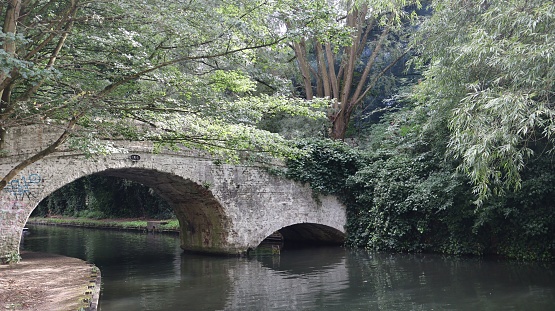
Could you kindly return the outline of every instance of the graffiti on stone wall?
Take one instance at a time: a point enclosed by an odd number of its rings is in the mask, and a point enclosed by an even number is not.
[[[41,175],[34,173],[27,176],[22,176],[18,179],[13,179],[8,183],[4,189],[4,191],[8,192],[14,196],[16,200],[22,200],[26,197],[30,199],[35,196],[33,193],[33,191],[38,185],[42,180]]]

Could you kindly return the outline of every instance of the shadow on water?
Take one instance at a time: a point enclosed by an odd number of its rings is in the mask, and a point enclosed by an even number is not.
[[[72,228],[57,226],[29,225],[29,233],[24,238],[23,249],[30,248],[30,250],[62,254],[82,259],[94,263],[100,267],[107,265],[125,265],[139,263],[156,262],[164,258],[172,258],[176,255],[171,253],[175,248],[176,236],[161,234],[147,234],[114,230],[110,230],[79,228]]]
[[[265,256],[257,256],[256,259],[261,262],[263,266],[286,273],[301,275],[309,274],[314,272],[333,268],[344,263],[346,255],[346,250],[340,247],[332,246],[302,247],[297,246],[292,248],[282,248],[279,255]]]
[[[286,246],[280,249],[280,255],[262,255],[245,258],[205,256],[181,252],[178,236],[76,228],[29,226],[30,234],[26,236],[22,246],[27,250],[49,252],[85,259],[96,264],[102,271],[103,280],[100,310],[118,311],[125,310],[359,310],[555,310],[555,268],[554,264],[516,263],[493,259],[454,258],[434,255],[386,254],[350,250],[339,247],[291,248]]]
[[[366,294],[363,304],[371,309],[390,310],[555,310],[555,285],[554,278],[555,268],[554,264],[530,263],[518,263],[490,258],[460,258],[426,254],[388,254],[353,251],[348,258],[350,280],[359,283],[351,283],[351,287],[357,287]],[[353,306],[360,296],[349,295],[348,299],[353,301]]]

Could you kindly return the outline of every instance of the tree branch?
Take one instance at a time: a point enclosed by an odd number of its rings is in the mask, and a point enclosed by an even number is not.
[[[356,59],[356,52],[358,45],[358,35],[354,35],[352,39],[352,45],[346,48],[346,53],[348,57],[346,61],[346,68],[344,74],[343,88],[342,88],[340,97],[340,101],[343,105],[347,105],[350,92],[351,86],[353,78]],[[347,25],[354,28],[356,25],[355,17],[357,13],[357,10],[353,10],[347,17]]]
[[[57,24],[55,28],[50,30],[50,35],[39,44],[32,50],[23,57],[23,59],[28,60],[29,60],[51,42],[59,33],[58,33],[68,22],[68,15],[71,11],[74,8],[70,8],[67,12],[62,21],[61,21]],[[67,32],[63,34],[67,37]]]
[[[113,91],[118,87],[128,82],[133,81],[139,78],[143,75],[164,67],[182,62],[194,60],[215,58],[224,56],[236,53],[243,51],[256,49],[264,47],[272,46],[286,39],[286,37],[282,37],[274,41],[253,46],[249,46],[225,51],[220,53],[204,55],[192,56],[187,56],[164,62],[138,72],[134,74],[123,77],[122,79],[107,86],[100,92],[95,96],[98,98],[105,96]]]
[[[336,99],[339,99],[339,95],[338,78],[336,75],[335,70],[335,60],[332,49],[331,50],[331,45],[329,42],[325,44],[325,51],[328,65],[329,75],[331,83],[332,93],[332,97]],[[337,100],[335,100],[334,105],[336,105],[337,104]]]
[[[69,122],[64,131],[58,138],[57,140],[44,149],[40,151],[32,156],[24,160],[17,165],[8,172],[0,181],[0,190],[3,190],[11,179],[12,179],[24,169],[30,165],[55,152],[57,148],[63,144],[67,139],[69,137],[77,122],[85,113],[80,113],[72,118]]]
[[[324,96],[322,97],[326,97],[331,98],[331,92],[330,87],[331,89],[330,80],[328,74],[328,72],[325,61],[322,45],[319,41],[315,40],[315,43],[317,59],[319,70],[321,77],[323,86]]]
[[[293,42],[293,47],[301,73],[303,80],[304,87],[306,95],[306,99],[311,100],[313,97],[312,85],[311,80],[310,70],[310,66],[307,60],[305,43],[305,39],[301,39],[301,43]]]
[[[359,98],[361,92],[365,84],[369,74],[374,64],[378,54],[381,50],[384,42],[389,32],[389,27],[384,29],[364,69],[355,91],[352,97],[353,101],[348,104],[351,105],[356,105],[361,98]]]
[[[379,79],[380,78],[389,70],[403,58],[410,50],[410,48],[406,50],[399,56],[387,66],[378,73],[370,83],[363,93],[355,100],[358,102],[362,101],[362,99],[366,96],[369,91],[371,91],[376,84]]]

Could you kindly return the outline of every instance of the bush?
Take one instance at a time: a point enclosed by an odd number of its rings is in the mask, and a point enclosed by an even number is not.
[[[469,179],[456,171],[457,164],[445,156],[445,147],[447,143],[447,128],[434,128],[434,133],[429,133],[417,123],[413,124],[418,118],[410,116],[415,111],[402,111],[390,117],[383,123],[374,127],[368,137],[376,137],[367,144],[373,148],[365,152],[355,150],[342,143],[326,141],[305,141],[301,146],[308,151],[305,157],[288,161],[288,177],[304,182],[309,182],[316,192],[337,195],[347,206],[347,245],[382,251],[409,252],[433,252],[458,255],[467,254],[496,254],[523,260],[552,260],[555,255],[555,193],[555,165],[550,154],[541,154],[530,162],[523,174],[523,185],[520,191],[497,196],[477,207],[473,202],[474,197]]]

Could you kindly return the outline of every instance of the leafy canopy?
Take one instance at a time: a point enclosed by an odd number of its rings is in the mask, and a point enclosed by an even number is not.
[[[279,29],[279,22],[272,12],[293,2],[289,1],[193,1],[65,0],[10,0],[9,5],[0,5],[0,23],[8,25],[0,35],[4,43],[0,53],[0,91],[1,97],[0,124],[3,130],[26,125],[35,125],[65,130],[59,141],[90,154],[118,151],[102,140],[149,140],[163,146],[200,148],[236,159],[240,150],[248,150],[279,155],[290,154],[296,150],[281,136],[257,129],[257,124],[266,114],[289,113],[312,117],[323,116],[320,108],[326,101],[309,102],[291,99],[282,95],[273,97],[274,92],[260,93],[257,88],[256,75],[248,71],[265,54],[260,51],[270,51],[286,37]]]
[[[437,0],[432,2],[434,13],[432,17],[422,28],[422,60],[429,63],[424,80],[416,89],[415,93],[419,101],[428,108],[434,118],[448,119],[451,135],[448,146],[452,155],[461,161],[460,169],[468,174],[475,186],[474,191],[478,196],[478,203],[482,203],[484,198],[508,188],[519,188],[521,184],[520,172],[533,152],[530,146],[535,141],[544,139],[550,142],[546,151],[553,151],[555,127],[555,104],[554,100],[555,84],[555,7],[551,1],[536,0],[526,1],[449,1]]]
[[[397,64],[402,61],[408,50],[407,25],[416,20],[414,9],[420,7],[420,1],[416,0],[389,1],[375,0],[358,0],[354,1],[336,0],[319,0],[317,1],[300,1],[293,12],[283,12],[282,17],[292,40],[290,45],[295,54],[297,69],[295,79],[299,85],[298,93],[305,98],[324,97],[333,100],[327,115],[332,125],[328,135],[334,139],[344,139],[351,119],[356,109],[362,105],[365,99],[379,92],[387,77],[387,73]]]

